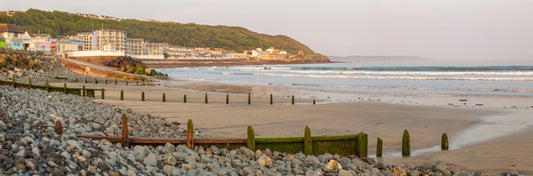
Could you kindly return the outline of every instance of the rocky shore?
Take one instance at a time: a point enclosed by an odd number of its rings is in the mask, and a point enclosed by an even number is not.
[[[121,115],[126,114],[128,118],[129,135],[138,137],[186,138],[184,126],[177,122],[171,122],[164,118],[107,104],[94,102],[91,98],[46,91],[5,86],[0,86],[0,175],[155,175],[339,175],[343,176],[358,175],[416,175],[443,176],[456,175],[460,176],[483,175],[482,171],[466,172],[455,170],[442,161],[417,165],[413,164],[393,165],[380,161],[369,164],[354,156],[345,157],[331,154],[318,155],[290,154],[267,150],[252,151],[246,148],[231,150],[211,146],[206,148],[198,146],[193,150],[181,145],[167,144],[163,146],[139,146],[123,147],[119,144],[113,144],[106,140],[92,140],[75,137],[78,135],[121,136]],[[47,78],[52,82],[81,82],[87,79],[92,82],[96,79],[102,81],[106,78],[98,78],[74,73],[64,67],[51,56],[31,55],[16,53],[11,53],[0,56],[4,61],[24,59],[34,61],[38,59],[41,65],[39,69],[8,66],[1,70],[2,79],[10,80],[12,75],[16,75],[18,82],[27,82],[30,75],[34,84],[44,84]],[[34,125],[54,125],[57,120],[63,124],[63,134],[59,135],[51,128],[44,129]],[[519,175],[515,171],[503,173],[503,175]],[[201,134],[195,134],[197,138],[206,138]]]
[[[129,127],[132,136],[184,138],[186,133],[178,123],[168,122],[163,118],[103,104],[92,102],[90,98],[43,91],[0,86],[0,110],[2,114],[0,120],[0,174],[17,175],[49,174],[56,175],[176,175],[364,175],[481,175],[481,172],[460,172],[448,168],[444,162],[420,165],[407,164],[403,166],[380,163],[374,165],[363,162],[354,156],[349,157],[327,154],[316,156],[299,154],[288,154],[267,150],[252,151],[246,148],[234,150],[220,149],[216,147],[188,149],[183,145],[176,146],[171,144],[156,147],[142,146],[123,147],[119,144],[113,144],[106,140],[96,141],[74,137],[78,134],[121,136],[119,127],[121,114],[125,113],[129,119]],[[58,136],[53,129],[42,129],[33,125],[44,124],[54,125],[57,119],[63,123],[64,134]]]
[[[28,83],[30,76],[32,79],[32,84],[45,85],[47,78],[50,83],[77,82],[81,83],[87,81],[94,84],[96,78],[102,84],[106,79],[110,83],[115,81],[115,79],[90,76],[76,73],[66,68],[56,57],[47,55],[39,54],[34,52],[18,51],[4,49],[0,49],[0,79],[5,80],[11,80],[13,75],[15,75],[15,79],[19,82]],[[124,80],[119,80],[120,82],[124,82]]]

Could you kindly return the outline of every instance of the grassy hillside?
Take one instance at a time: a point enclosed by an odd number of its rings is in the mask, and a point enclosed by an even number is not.
[[[257,33],[241,27],[214,26],[191,24],[169,23],[146,22],[132,19],[128,19],[120,21],[103,20],[94,19],[57,11],[50,12],[33,9],[30,9],[23,13],[17,12],[11,17],[4,14],[0,14],[0,23],[10,23],[15,24],[23,30],[30,30],[35,33],[39,31],[42,33],[48,33],[54,36],[59,36],[74,35],[79,32],[90,32],[93,25],[95,30],[102,28],[102,23],[105,29],[114,29],[123,30],[128,32],[128,38],[143,38],[147,41],[154,42],[165,42],[173,45],[177,45],[189,47],[199,47],[222,48],[239,52],[249,49],[274,47],[286,50],[290,53],[295,54],[301,49],[307,54],[312,54],[314,53],[310,48],[299,42],[289,37],[281,35],[274,36]]]

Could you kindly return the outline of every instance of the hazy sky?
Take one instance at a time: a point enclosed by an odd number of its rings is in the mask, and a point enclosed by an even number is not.
[[[427,57],[436,60],[469,60],[473,61],[498,60],[509,60],[531,62],[533,58],[533,1],[529,0],[364,0],[274,0],[265,1],[245,0],[153,0],[145,1],[123,0],[92,0],[88,1],[68,0],[0,0],[0,10],[25,10],[29,8],[98,14],[123,18],[168,20],[183,23],[191,23],[214,25],[241,26],[257,32],[275,35],[281,34],[289,36],[307,45],[317,52],[327,55],[345,56],[350,55],[410,55]]]

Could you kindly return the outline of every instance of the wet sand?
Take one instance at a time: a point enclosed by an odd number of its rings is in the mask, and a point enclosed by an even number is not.
[[[441,134],[447,132],[451,143],[459,145],[463,136],[471,131],[483,130],[474,128],[486,122],[487,117],[499,117],[526,116],[531,113],[532,109],[508,109],[502,108],[465,106],[461,107],[446,106],[450,103],[458,103],[456,97],[442,99],[454,102],[441,102],[437,105],[417,105],[413,103],[401,104],[399,98],[388,104],[385,97],[381,102],[375,102],[378,98],[374,97],[372,101],[360,100],[348,103],[325,103],[329,100],[317,98],[317,104],[313,105],[310,97],[296,98],[296,105],[291,105],[290,95],[295,91],[261,87],[203,85],[194,91],[192,87],[173,88],[138,86],[132,86],[131,82],[129,86],[99,85],[90,85],[86,87],[106,87],[106,99],[99,101],[131,108],[135,111],[141,111],[165,117],[183,123],[189,119],[193,120],[196,129],[205,135],[215,138],[245,138],[247,125],[253,126],[257,137],[303,136],[304,126],[309,125],[314,136],[355,134],[361,131],[369,134],[369,154],[375,153],[376,137],[384,139],[384,153],[396,152],[401,149],[401,138],[404,128],[410,131],[412,150],[425,149],[440,145]],[[517,170],[521,173],[533,174],[533,141],[531,137],[533,130],[528,129],[531,119],[521,124],[524,129],[512,134],[497,135],[498,131],[483,131],[487,136],[496,136],[476,143],[468,144],[458,149],[451,146],[452,150],[425,153],[407,158],[390,157],[382,158],[388,163],[393,164],[435,162],[442,159],[452,168],[467,170],[482,170],[484,174],[498,174],[507,170]],[[495,101],[491,98],[485,99],[477,97],[471,99],[477,103],[485,101]],[[244,92],[252,92],[252,105],[247,104],[247,96]],[[274,92],[274,105],[269,105],[269,92]],[[216,92],[230,92],[230,105],[225,104],[226,93]],[[125,101],[119,101],[120,90],[125,90]],[[141,90],[145,92],[146,102],[140,101]],[[204,94],[208,92],[209,104],[204,103]],[[166,93],[166,103],[161,102],[162,92]],[[188,103],[183,104],[183,94],[187,94]],[[401,99],[401,101],[410,101],[411,99]],[[432,101],[443,101],[438,98]]]

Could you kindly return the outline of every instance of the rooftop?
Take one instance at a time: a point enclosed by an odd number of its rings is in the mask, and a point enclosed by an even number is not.
[[[15,25],[13,24],[0,24],[0,33],[6,33],[4,32],[15,33],[22,33],[23,35],[24,31],[23,31]]]

